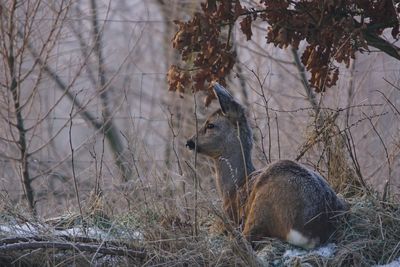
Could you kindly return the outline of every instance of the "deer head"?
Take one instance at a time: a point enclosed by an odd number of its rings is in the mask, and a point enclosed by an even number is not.
[[[216,111],[210,116],[199,130],[197,134],[193,135],[187,142],[186,146],[192,150],[196,149],[197,152],[216,159],[222,156],[228,152],[232,152],[233,148],[239,149],[250,153],[252,146],[252,139],[251,130],[246,119],[244,107],[238,103],[226,89],[217,83],[214,83],[214,92],[220,104],[220,109]]]
[[[214,92],[220,104],[220,109],[216,111],[209,117],[196,134],[187,141],[186,146],[190,149],[210,157],[215,160],[217,175],[217,184],[222,194],[234,191],[236,187],[242,185],[247,175],[254,170],[251,159],[252,139],[252,132],[247,120],[244,107],[238,103],[226,89],[217,83],[214,83]]]

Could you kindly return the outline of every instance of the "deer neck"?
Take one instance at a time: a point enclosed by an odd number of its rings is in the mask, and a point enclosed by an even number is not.
[[[229,146],[219,158],[215,159],[215,162],[217,186],[223,198],[230,197],[236,193],[238,189],[244,185],[248,177],[255,169],[252,162],[251,157],[251,149],[245,150],[247,149],[242,150],[240,146]]]

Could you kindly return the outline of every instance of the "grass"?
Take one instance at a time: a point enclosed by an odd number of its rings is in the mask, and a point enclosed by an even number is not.
[[[259,244],[256,251],[252,251],[236,230],[226,221],[222,223],[225,227],[225,234],[218,233],[215,222],[225,218],[216,207],[202,207],[202,214],[209,213],[207,217],[202,217],[199,234],[193,237],[193,224],[169,213],[157,213],[144,207],[139,207],[133,212],[118,215],[112,218],[96,213],[86,212],[83,223],[76,214],[65,216],[57,223],[53,220],[46,223],[18,212],[10,206],[3,205],[1,212],[1,225],[20,225],[28,223],[41,230],[18,240],[18,244],[24,243],[47,242],[53,244],[74,244],[68,248],[51,247],[0,251],[0,265],[31,266],[68,266],[77,265],[81,266],[102,265],[130,266],[134,265],[159,266],[250,266],[261,264],[268,266],[371,266],[375,264],[387,264],[400,257],[400,209],[398,203],[382,202],[375,194],[366,194],[346,199],[352,207],[343,218],[342,223],[332,239],[336,246],[334,256],[325,257],[312,252],[289,258],[284,257],[286,251],[296,249],[292,246],[276,239],[267,239]],[[94,238],[89,237],[75,238],[54,234],[54,229],[63,229],[82,226],[86,229],[99,229],[103,234]],[[99,250],[102,245],[112,248],[117,248],[124,252],[117,254],[100,253]],[[16,234],[0,230],[0,236],[3,244]],[[84,250],[84,245],[92,246],[92,250]],[[141,234],[137,235],[138,230]]]
[[[336,246],[334,257],[323,257],[312,252],[300,257],[295,257],[285,262],[283,258],[285,252],[293,247],[280,241],[272,240],[266,241],[261,255],[266,255],[272,262],[277,260],[281,265],[298,266],[368,266],[379,264],[387,264],[400,257],[400,213],[399,204],[380,201],[376,195],[365,195],[359,197],[349,198],[345,199],[350,203],[351,208],[343,218],[341,226],[336,232],[332,239]]]

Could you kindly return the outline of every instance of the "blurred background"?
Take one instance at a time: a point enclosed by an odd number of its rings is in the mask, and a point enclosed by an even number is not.
[[[216,101],[206,108],[203,101],[206,94],[201,92],[194,94],[189,91],[181,97],[178,93],[169,92],[166,77],[169,66],[180,62],[180,55],[172,48],[171,41],[177,29],[174,20],[188,20],[199,8],[199,1],[157,0],[140,1],[132,0],[104,1],[34,0],[30,1],[0,1],[2,63],[0,67],[0,198],[45,217],[77,211],[79,207],[91,205],[92,196],[102,196],[104,210],[111,215],[141,207],[167,211],[184,218],[193,213],[193,203],[217,202],[212,162],[200,156],[196,157],[185,148],[186,139],[194,133],[197,124],[218,107]],[[227,87],[240,102],[247,107],[254,133],[255,144],[253,156],[256,167],[260,168],[276,159],[295,159],[321,172],[339,192],[342,188],[365,183],[384,195],[398,198],[400,181],[399,174],[400,130],[400,66],[398,61],[379,51],[357,55],[348,68],[341,66],[338,84],[321,94],[314,95],[306,90],[303,74],[290,48],[280,49],[265,43],[266,23],[253,23],[253,36],[251,41],[247,41],[236,24],[232,38],[238,57],[234,70],[227,80]],[[312,98],[321,108],[321,114],[316,117]],[[246,5],[258,6],[256,1],[242,1]]]

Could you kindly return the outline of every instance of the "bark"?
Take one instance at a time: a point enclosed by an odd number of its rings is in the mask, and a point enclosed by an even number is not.
[[[16,61],[14,53],[14,38],[16,33],[14,17],[17,6],[17,1],[13,1],[11,9],[11,13],[9,19],[8,32],[7,34],[9,38],[7,61],[11,83],[9,89],[11,93],[14,106],[14,110],[16,117],[16,126],[18,133],[18,138],[17,142],[20,153],[20,165],[22,173],[22,181],[26,198],[28,203],[29,208],[33,214],[36,214],[34,198],[34,191],[32,186],[32,182],[29,171],[28,160],[29,155],[27,151],[26,130],[24,124],[24,120],[22,112],[22,108],[20,104],[20,88],[17,80],[16,67]]]
[[[129,164],[124,155],[124,146],[118,129],[113,120],[112,115],[110,108],[110,101],[109,92],[107,86],[107,80],[106,76],[105,65],[102,48],[102,37],[98,22],[97,13],[97,7],[96,0],[91,0],[92,20],[93,34],[94,46],[94,50],[97,57],[98,63],[98,68],[100,97],[102,102],[102,111],[104,128],[103,129],[104,133],[107,138],[112,149],[115,153],[114,154],[116,163],[121,171],[123,180],[126,181],[130,179],[132,172],[131,167],[130,169]]]

